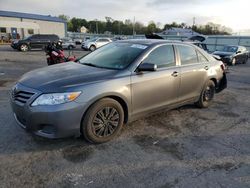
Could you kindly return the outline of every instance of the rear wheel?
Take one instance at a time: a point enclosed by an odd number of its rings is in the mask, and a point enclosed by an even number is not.
[[[120,131],[123,125],[124,119],[124,114],[122,106],[116,101],[112,99],[108,98],[105,98],[98,101],[90,107],[90,108],[85,115],[84,119],[82,123],[81,130],[85,138],[89,141],[93,143],[101,143],[106,142],[114,138]]]
[[[72,50],[73,48],[73,46],[71,44],[69,47],[68,45],[68,50]]]
[[[29,51],[28,50],[28,45],[27,44],[23,44],[20,46],[20,50],[23,52]]]
[[[93,45],[90,46],[90,51],[95,51],[96,49],[97,48]]]
[[[248,58],[245,58],[242,63],[245,64],[246,64],[246,63],[248,60]]]
[[[202,91],[200,95],[199,101],[195,104],[199,107],[202,108],[207,108],[211,103],[211,102],[214,97],[215,91],[215,85],[213,81],[211,80],[209,80],[206,84]]]

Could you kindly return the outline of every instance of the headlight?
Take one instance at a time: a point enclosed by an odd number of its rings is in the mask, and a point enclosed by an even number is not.
[[[36,99],[32,104],[31,106],[46,105],[54,105],[61,104],[73,101],[82,93],[80,92],[69,92],[65,93],[59,93],[43,94]]]

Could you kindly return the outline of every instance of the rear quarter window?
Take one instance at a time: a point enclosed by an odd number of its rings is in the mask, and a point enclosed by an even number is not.
[[[202,53],[197,50],[198,60],[200,62],[208,62],[208,60]]]

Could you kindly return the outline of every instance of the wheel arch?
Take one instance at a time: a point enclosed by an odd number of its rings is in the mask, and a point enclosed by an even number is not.
[[[28,49],[30,49],[30,47],[29,43],[25,42],[21,42],[23,43],[18,44],[18,47],[19,51],[22,45],[27,45]]]
[[[216,89],[218,84],[216,79],[214,78],[210,78],[209,80],[213,81],[215,85]]]
[[[116,101],[122,106],[124,113],[124,123],[126,124],[129,120],[129,108],[128,104],[121,96],[115,95],[106,95],[104,96],[103,96],[96,98],[90,102],[87,106],[85,111],[84,112],[82,116],[80,127],[80,132],[82,131],[83,121],[85,116],[87,112],[93,104],[94,104],[100,100],[106,98],[110,98]]]

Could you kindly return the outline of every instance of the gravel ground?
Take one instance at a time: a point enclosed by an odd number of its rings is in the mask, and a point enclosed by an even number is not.
[[[250,63],[231,67],[228,76],[228,88],[216,96],[213,105],[207,109],[199,109],[192,105],[186,106],[173,110],[160,113],[137,121],[125,126],[120,136],[114,140],[105,144],[93,145],[88,143],[82,138],[71,138],[50,140],[31,135],[23,130],[15,123],[9,103],[8,94],[9,90],[14,83],[23,73],[36,68],[47,66],[44,51],[32,51],[25,53],[14,51],[9,46],[0,46],[0,187],[163,187],[167,188],[178,187],[188,188],[221,187],[231,188],[250,187],[250,105]],[[78,49],[73,52],[78,57],[87,53]]]

